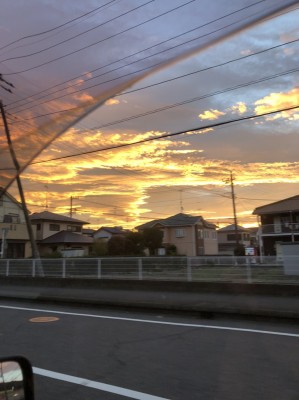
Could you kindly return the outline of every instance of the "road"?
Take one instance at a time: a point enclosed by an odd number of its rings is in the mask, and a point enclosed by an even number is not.
[[[262,399],[299,400],[299,321],[270,320],[272,321],[229,318],[219,318],[204,319],[194,315],[173,315],[160,312],[147,313],[99,308],[31,303],[0,300],[0,352],[2,356],[21,354],[29,358],[33,364],[35,375],[36,398],[46,400],[62,399],[77,400],[103,399],[107,400],[136,399],[151,400],[174,399],[194,400],[202,399],[257,400]]]

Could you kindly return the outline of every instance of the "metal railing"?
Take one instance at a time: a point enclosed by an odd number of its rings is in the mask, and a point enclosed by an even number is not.
[[[89,279],[109,279],[177,281],[227,282],[260,283],[299,284],[299,256],[292,256],[292,264],[296,266],[291,272],[285,268],[285,260],[280,260],[275,257],[260,257],[209,256],[205,257],[115,257],[93,258],[68,258],[35,260],[31,259],[0,259],[0,278],[7,277],[31,277]]]
[[[279,224],[272,224],[262,225],[261,228],[261,232],[263,235],[268,234],[299,234],[299,223],[281,223]]]

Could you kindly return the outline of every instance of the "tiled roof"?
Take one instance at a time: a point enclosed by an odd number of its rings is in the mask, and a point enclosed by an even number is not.
[[[77,233],[75,233],[67,231],[61,231],[42,240],[40,243],[45,244],[52,244],[67,243],[71,244],[75,243],[82,244],[89,244],[93,243],[93,239],[90,237]]]
[[[137,229],[144,229],[156,226],[157,225],[161,225],[164,227],[169,227],[190,226],[194,225],[197,223],[202,223],[205,227],[210,228],[215,228],[215,225],[210,223],[203,219],[203,217],[199,216],[194,216],[182,213],[180,213],[173,216],[164,219],[154,220],[142,225],[138,226]]]
[[[292,197],[285,199],[272,203],[262,206],[256,208],[253,212],[253,214],[257,215],[268,214],[286,212],[295,211],[299,211],[299,195],[297,195]]]
[[[44,211],[39,213],[34,213],[30,215],[30,219],[34,221],[35,220],[45,220],[52,221],[69,222],[73,222],[83,224],[88,224],[88,222],[87,222],[73,218],[58,214],[53,213],[48,211]]]

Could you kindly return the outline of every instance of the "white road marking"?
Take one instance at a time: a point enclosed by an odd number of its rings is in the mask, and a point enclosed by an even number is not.
[[[160,321],[141,319],[132,318],[116,317],[101,315],[69,312],[61,311],[30,308],[10,306],[6,306],[0,305],[0,308],[39,312],[64,315],[76,316],[94,318],[125,321],[132,322],[138,322],[152,324],[174,326],[188,327],[219,330],[231,331],[262,334],[279,336],[294,337],[299,338],[299,333],[292,333],[284,332],[253,329],[214,325],[194,324],[186,323],[172,322]]]
[[[131,398],[131,399],[148,400],[168,400],[165,398],[159,397],[136,391],[116,386],[107,384],[78,377],[70,375],[59,373],[52,371],[35,367],[33,367],[34,374],[71,383],[81,385],[86,387],[95,389],[115,394]]]

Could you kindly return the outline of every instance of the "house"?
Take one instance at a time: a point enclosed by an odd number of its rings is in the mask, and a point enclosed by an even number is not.
[[[112,236],[119,235],[124,235],[129,232],[129,231],[118,226],[119,227],[105,227],[103,226],[97,230],[94,234],[94,236],[93,234],[94,240],[99,240],[108,241]]]
[[[235,224],[231,224],[218,230],[217,232],[218,236],[218,247],[220,255],[234,255],[235,250],[237,242],[245,247],[251,246],[251,231],[237,224],[237,230]]]
[[[89,237],[93,237],[95,232],[97,232],[93,229],[87,228],[82,228],[82,234]]]
[[[22,258],[31,257],[32,254],[31,249],[30,241],[25,220],[25,218],[22,206],[14,197],[7,192],[4,192],[0,187],[0,249],[2,258]]]
[[[76,219],[47,211],[43,211],[43,212],[30,214],[31,225],[36,227],[36,235],[37,243],[41,256],[44,256],[59,252],[64,256],[86,256],[90,254],[93,241],[92,238],[82,234],[82,226],[89,223],[87,222]]]
[[[280,251],[280,243],[292,243],[299,242],[299,195],[297,195],[292,197],[262,206],[256,208],[252,213],[259,217],[260,224],[259,235],[261,254],[264,255],[277,255]]]
[[[201,216],[194,216],[182,213],[180,213],[165,219],[154,220],[135,228],[140,231],[141,231],[147,228],[155,227],[163,231],[163,246],[171,245],[175,245],[178,254],[189,256],[208,255],[214,255],[218,254],[218,245],[216,227],[215,225],[208,222]]]
[[[63,257],[80,257],[87,256],[91,254],[92,250],[93,239],[87,236],[80,234],[68,231],[61,231],[44,239],[38,243],[39,245],[41,255],[48,255],[55,252],[61,253]]]

